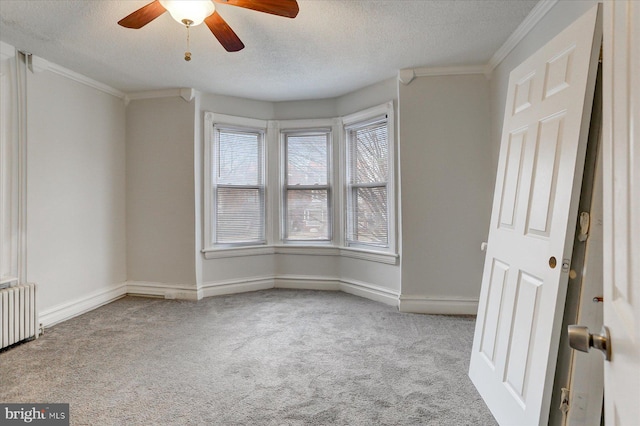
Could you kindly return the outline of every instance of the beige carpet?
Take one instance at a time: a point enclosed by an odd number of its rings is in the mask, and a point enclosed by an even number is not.
[[[48,329],[43,337],[0,353],[0,402],[70,403],[71,425],[496,425],[467,376],[474,325],[474,318],[401,314],[395,308],[339,292],[270,290],[258,292],[210,298],[195,302],[128,297]]]

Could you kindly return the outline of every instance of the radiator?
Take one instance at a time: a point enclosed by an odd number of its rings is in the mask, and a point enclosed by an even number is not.
[[[35,284],[24,284],[0,290],[0,349],[31,338],[37,338],[38,324],[38,320],[36,306],[36,288]]]

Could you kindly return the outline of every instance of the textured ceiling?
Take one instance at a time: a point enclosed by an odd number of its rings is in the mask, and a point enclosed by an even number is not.
[[[537,0],[299,0],[300,13],[294,20],[225,5],[217,5],[218,11],[247,46],[241,52],[227,53],[204,25],[191,28],[192,62],[184,62],[183,57],[186,46],[186,30],[166,13],[140,30],[125,29],[117,25],[117,21],[150,1],[75,0],[27,1],[0,0],[0,40],[125,92],[187,87],[205,92],[272,101],[313,99],[335,97],[396,75],[402,68],[457,66],[486,64],[536,4]]]

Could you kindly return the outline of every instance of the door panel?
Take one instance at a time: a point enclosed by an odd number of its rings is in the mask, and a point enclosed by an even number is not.
[[[598,29],[599,9],[596,7],[511,72],[508,90],[506,107],[502,141],[474,343],[472,351],[469,375],[499,423],[503,425],[530,425],[545,424],[547,420],[568,272],[563,267],[563,259],[570,259],[583,168],[601,35]]]
[[[562,147],[563,128],[565,113],[561,112],[553,116],[542,119],[539,123],[538,140],[536,145],[535,164],[533,171],[531,197],[529,204],[527,234],[548,238],[550,234],[551,223],[553,216],[553,209],[555,198],[558,173],[560,151]]]
[[[514,227],[517,203],[521,178],[521,172],[526,139],[526,129],[511,134],[509,138],[505,168],[504,186],[502,195],[500,220],[499,227],[513,229]]]

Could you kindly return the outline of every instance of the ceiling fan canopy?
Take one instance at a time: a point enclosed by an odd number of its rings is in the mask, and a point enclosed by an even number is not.
[[[296,0],[155,0],[135,11],[118,22],[123,27],[134,29],[140,29],[167,11],[177,21],[188,27],[198,25],[204,22],[225,49],[229,52],[234,52],[243,49],[244,45],[237,35],[215,9],[215,3],[221,3],[284,17],[295,18],[300,10]]]

